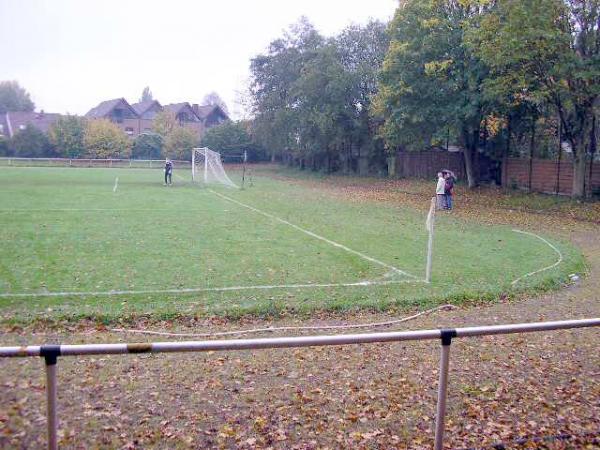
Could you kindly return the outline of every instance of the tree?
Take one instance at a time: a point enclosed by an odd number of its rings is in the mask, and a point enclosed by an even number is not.
[[[58,155],[70,158],[77,158],[81,156],[85,153],[84,137],[86,128],[86,120],[81,117],[68,115],[59,117],[56,122],[51,125],[48,131],[48,137],[55,148]]]
[[[283,38],[277,39],[270,43],[267,53],[258,55],[251,60],[251,84],[250,89],[253,101],[254,127],[257,138],[262,145],[270,151],[272,160],[286,152],[294,151],[300,151],[301,146],[299,133],[298,118],[300,103],[296,90],[295,84],[300,77],[304,62],[312,57],[315,51],[324,44],[324,39],[306,19],[302,18],[298,24],[292,26]]]
[[[472,0],[407,0],[398,8],[390,26],[391,44],[384,62],[380,78],[380,89],[374,110],[384,120],[380,132],[389,148],[404,147],[410,150],[419,150],[443,141],[449,132],[457,138],[463,149],[469,188],[478,183],[474,162],[478,150],[480,131],[488,106],[482,94],[482,84],[487,74],[487,68],[468,46],[465,37],[468,30],[475,26],[490,7],[490,1]]]
[[[600,0],[498,0],[493,12],[487,16],[472,38],[473,47],[478,54],[491,68],[491,77],[486,86],[487,91],[502,97],[512,98],[515,104],[527,103],[538,104],[548,103],[554,106],[560,118],[563,134],[570,144],[573,154],[574,175],[572,189],[573,197],[585,197],[585,182],[586,162],[596,146],[595,116],[600,90]]]
[[[91,158],[127,158],[130,156],[131,144],[130,140],[119,127],[108,120],[104,119],[87,121],[87,123],[84,135],[84,143],[86,150],[86,155]]]
[[[175,129],[179,126],[175,115],[172,111],[164,110],[156,114],[156,115],[152,123],[152,130],[156,133],[160,135],[164,138],[168,135]]]
[[[27,125],[24,129],[19,131],[14,135],[9,144],[11,151],[15,156],[36,158],[41,157],[50,157],[55,156],[52,145],[46,135],[37,128],[31,125]]]
[[[251,138],[243,124],[239,122],[226,122],[217,126],[208,129],[202,138],[201,145],[207,147],[220,153],[224,156],[239,155],[252,147],[252,142]]]
[[[156,133],[142,133],[135,140],[132,149],[132,158],[143,159],[157,159],[162,158],[163,154],[162,155],[163,150],[164,140],[162,136]]]
[[[224,100],[220,97],[218,93],[217,93],[213,91],[204,96],[202,103],[204,105],[213,105],[211,106],[217,105],[227,114],[229,114],[228,108]]]
[[[8,111],[33,111],[35,106],[30,97],[30,94],[15,81],[0,81],[0,113],[5,113]]]
[[[143,90],[141,97],[139,101],[142,102],[149,101],[153,100],[153,96],[151,91],[150,90],[149,86],[146,86]]]
[[[198,137],[195,131],[186,128],[177,126],[165,137],[164,144],[164,150],[165,156],[172,159],[189,160],[191,156],[192,149],[198,146]]]

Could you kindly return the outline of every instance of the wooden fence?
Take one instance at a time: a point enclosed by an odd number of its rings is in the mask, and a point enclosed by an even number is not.
[[[517,158],[506,158],[502,165],[502,185],[507,188],[515,188],[535,192],[568,195],[572,194],[573,172],[573,162],[569,159],[563,159],[560,163],[556,160]],[[600,162],[595,161],[592,167],[592,172],[590,178],[590,163],[586,168],[585,186],[588,193],[597,194],[600,190]]]
[[[448,169],[454,172],[454,173],[459,180],[466,180],[466,174],[464,156],[462,152],[450,152],[443,150],[428,150],[419,152],[401,151],[396,152],[396,176],[401,178],[407,177],[435,179],[438,171],[444,169]],[[483,182],[494,182],[500,185],[501,179],[501,173],[500,162],[492,159],[482,154],[478,154],[475,163],[475,169],[479,174],[479,180]]]

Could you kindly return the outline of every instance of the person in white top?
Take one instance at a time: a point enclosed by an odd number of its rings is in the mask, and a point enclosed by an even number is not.
[[[445,188],[445,179],[442,172],[438,172],[437,176],[438,176],[437,186],[436,187],[437,209],[445,209],[446,205]]]

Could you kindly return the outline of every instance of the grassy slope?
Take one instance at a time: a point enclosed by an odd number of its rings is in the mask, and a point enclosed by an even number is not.
[[[166,188],[160,184],[160,171],[92,169],[2,169],[0,179],[5,187],[0,193],[2,241],[0,252],[0,292],[146,290],[159,289],[305,283],[344,283],[384,277],[387,270],[280,223],[176,179],[176,187]],[[399,307],[494,297],[511,290],[511,281],[524,274],[554,263],[557,255],[540,240],[514,233],[510,228],[470,224],[449,215],[437,215],[433,284],[427,285],[408,284],[360,287],[239,291],[224,293],[152,294],[111,297],[100,296],[14,299],[0,298],[4,319],[29,316],[98,315],[113,317],[138,311],[163,316],[181,312],[237,315],[250,312],[262,313],[280,310],[345,309],[361,306],[376,308]],[[410,209],[378,204],[339,201],[321,190],[293,185],[268,177],[255,177],[254,187],[241,191],[218,189],[222,193],[421,277],[424,271],[426,237],[423,214]],[[551,240],[565,255],[565,262],[557,268],[526,279],[517,288],[531,290],[557,285],[569,273],[583,270],[583,261],[578,251],[566,242]],[[119,189],[113,194],[114,178],[119,176]]]

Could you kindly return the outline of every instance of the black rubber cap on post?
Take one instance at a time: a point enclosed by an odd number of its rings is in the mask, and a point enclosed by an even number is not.
[[[441,333],[440,338],[441,336],[442,345],[447,346],[451,345],[452,338],[457,337],[457,333],[455,329],[441,329],[440,331]]]
[[[60,345],[42,345],[40,348],[40,357],[44,357],[46,365],[55,365],[57,362],[57,356],[61,356],[61,352]]]

